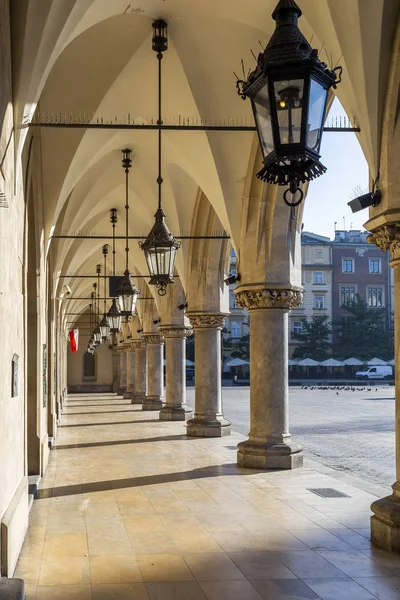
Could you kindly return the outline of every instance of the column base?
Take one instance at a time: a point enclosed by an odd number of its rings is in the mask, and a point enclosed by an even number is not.
[[[147,411],[159,411],[162,409],[163,405],[163,399],[156,397],[147,396],[145,400],[143,400],[142,409],[142,410]]]
[[[298,468],[303,466],[303,456],[302,447],[296,444],[292,443],[290,445],[283,442],[270,446],[266,444],[258,444],[248,440],[238,444],[237,465],[242,468],[265,469],[271,469],[288,470]]]
[[[160,420],[171,421],[186,421],[192,415],[192,411],[186,407],[182,406],[178,407],[164,406],[161,410],[159,416]]]
[[[119,387],[116,392],[118,396],[123,396],[124,392],[125,394],[126,388],[120,387]]]
[[[376,501],[371,505],[371,509],[374,514],[371,518],[371,541],[389,552],[400,552],[400,496],[397,496],[396,489],[400,487],[399,483],[393,485],[394,494]]]
[[[146,395],[138,393],[133,393],[131,397],[131,404],[137,405],[141,404],[139,405],[143,404],[146,399]]]
[[[230,435],[231,431],[230,429],[231,423],[223,417],[217,417],[213,420],[208,420],[200,419],[196,417],[187,421],[187,437],[224,437]]]
[[[133,396],[133,392],[131,391],[125,390],[125,392],[123,394],[123,399],[132,399]]]

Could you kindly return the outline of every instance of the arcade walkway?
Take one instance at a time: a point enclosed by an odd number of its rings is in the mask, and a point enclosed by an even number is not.
[[[31,512],[30,527],[15,574],[27,582],[27,600],[126,600],[299,600],[308,599],[339,600],[397,599],[400,595],[400,558],[371,547],[369,540],[369,506],[376,496],[351,484],[328,469],[307,462],[305,468],[284,472],[257,472],[236,468],[235,445],[244,437],[237,434],[221,439],[186,439],[182,422],[158,422],[158,413],[145,412],[116,396],[71,396],[68,401],[47,472]],[[306,488],[333,488],[347,494],[345,498],[326,499],[312,493]]]

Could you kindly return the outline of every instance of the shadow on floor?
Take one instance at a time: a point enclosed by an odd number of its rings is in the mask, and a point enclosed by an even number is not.
[[[133,424],[152,423],[156,423],[163,422],[159,419],[144,419],[142,420],[129,421],[117,422],[113,422],[85,423],[66,425],[59,425],[59,428],[65,428],[86,427],[97,426],[118,425]],[[95,413],[88,413],[91,414],[97,414]],[[83,413],[78,413],[81,414]]]
[[[167,474],[142,476],[109,481],[104,481],[69,485],[39,490],[36,497],[36,500],[80,494],[85,493],[92,493],[105,491],[140,487],[162,483],[186,480],[192,480],[213,477],[240,475],[244,475],[269,472],[265,470],[247,469],[240,468],[234,463],[227,463],[229,464],[218,465],[199,468],[188,471],[171,473]]]
[[[96,447],[120,445],[129,445],[143,443],[149,443],[166,441],[177,440],[181,441],[183,440],[188,441],[192,441],[197,438],[188,438],[185,433],[181,435],[167,436],[161,436],[149,438],[134,439],[126,440],[117,440],[97,442],[91,442],[78,444],[56,445],[53,447],[52,451],[87,448]],[[156,422],[162,423],[162,421],[158,421]]]

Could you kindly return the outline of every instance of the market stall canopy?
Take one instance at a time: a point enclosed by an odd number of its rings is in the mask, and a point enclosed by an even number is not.
[[[243,360],[239,358],[234,358],[226,363],[226,366],[229,367],[234,367],[247,365],[251,364],[247,361]]]
[[[394,366],[395,364],[395,359],[393,359],[389,361],[388,360],[387,365]]]
[[[322,365],[320,366],[331,367],[341,367],[345,365],[345,363],[332,358],[330,358],[320,363]]]
[[[308,358],[307,358],[297,362],[298,366],[310,367],[319,366],[321,363],[312,359]]]
[[[376,357],[367,362],[368,367],[369,366],[386,366],[387,364],[387,362]]]
[[[289,359],[288,361],[288,365],[290,366],[294,366],[298,364],[298,361],[296,360]]]
[[[356,358],[350,357],[352,358],[347,359],[344,361],[343,362],[344,365],[349,366],[362,366],[364,363],[358,359]]]

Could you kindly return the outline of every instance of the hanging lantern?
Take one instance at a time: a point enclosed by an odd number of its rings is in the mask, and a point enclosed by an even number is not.
[[[115,297],[112,301],[112,304],[107,314],[108,319],[110,327],[110,333],[118,333],[121,329],[122,315],[119,309]]]
[[[300,204],[304,195],[299,185],[312,180],[326,172],[326,168],[320,163],[320,149],[326,112],[329,89],[341,82],[342,67],[331,70],[318,57],[317,51],[312,48],[298,27],[298,20],[302,13],[295,0],[280,0],[272,16],[276,23],[276,29],[264,51],[259,54],[256,68],[248,77],[247,81],[237,81],[238,92],[243,99],[250,98],[264,161],[264,166],[257,175],[264,182],[288,187],[284,195],[285,203],[293,207]]]
[[[163,54],[168,48],[167,23],[161,19],[153,22],[154,32],[152,42],[152,49],[157,52],[158,66],[158,118],[157,122],[158,128],[158,207],[155,215],[155,223],[145,241],[138,244],[144,252],[150,276],[149,284],[154,285],[158,288],[158,294],[162,296],[166,294],[166,286],[174,282],[174,273],[177,250],[180,246],[168,229],[164,221],[165,215],[162,209],[162,127],[163,123],[162,118],[162,62]]]
[[[108,315],[104,314],[101,321],[100,322],[99,327],[102,340],[102,343],[104,343],[103,339],[106,341],[110,333],[110,327],[107,316]]]
[[[165,215],[161,208],[158,208],[155,214],[155,224],[145,240],[140,246],[144,252],[150,275],[150,284],[157,286],[159,295],[165,295],[166,291],[166,286],[174,282],[174,272],[176,257],[176,252],[180,245],[175,239],[168,229],[164,221]]]
[[[98,346],[101,341],[101,333],[99,325],[96,325],[95,330],[94,328],[93,333],[94,343]]]

